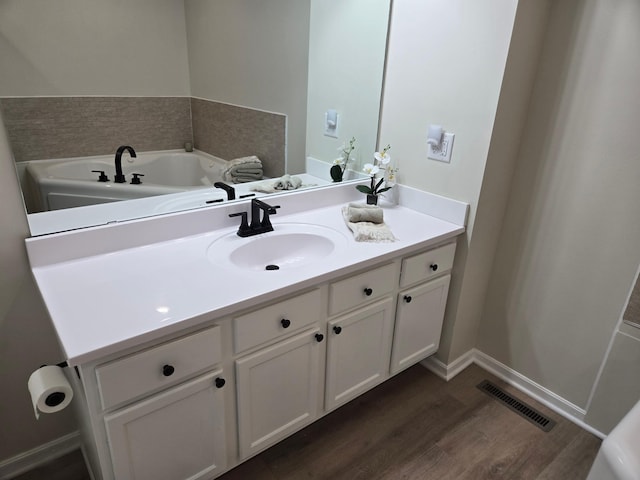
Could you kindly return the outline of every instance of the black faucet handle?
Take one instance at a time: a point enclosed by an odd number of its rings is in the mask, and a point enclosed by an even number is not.
[[[92,170],[92,173],[99,173],[98,182],[108,182],[109,180],[108,176],[106,175],[104,170]]]
[[[229,217],[234,217],[241,216],[241,223],[237,232],[237,235],[241,237],[246,237],[251,235],[251,229],[248,223],[248,212],[238,212],[230,214],[229,213]]]
[[[269,215],[277,214],[277,210],[275,210],[281,207],[278,205],[276,206],[269,206],[269,208],[264,209],[264,212],[263,217],[260,223],[261,227],[263,228],[272,229],[272,225],[271,224]]]
[[[133,178],[132,179],[130,183],[132,184],[136,184],[137,185],[142,183],[142,182],[139,177],[141,177],[145,176],[144,174],[136,173],[132,173]]]

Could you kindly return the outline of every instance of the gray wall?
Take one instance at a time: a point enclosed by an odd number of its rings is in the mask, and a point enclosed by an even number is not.
[[[479,349],[582,409],[588,409],[590,397],[612,335],[625,307],[640,261],[640,175],[638,123],[640,119],[640,101],[636,93],[640,80],[640,4],[634,0],[569,0],[552,3],[550,19],[527,122],[519,153],[478,337]],[[637,365],[630,365],[623,375],[637,376]]]
[[[24,239],[30,235],[13,162],[4,127],[0,119],[0,271],[0,353],[0,380],[2,387],[2,396],[0,407],[0,462],[57,438],[75,429],[70,408],[57,415],[43,415],[38,422],[35,418],[26,384],[31,372],[43,364],[56,363],[62,360],[53,329],[32,278],[27,259]]]

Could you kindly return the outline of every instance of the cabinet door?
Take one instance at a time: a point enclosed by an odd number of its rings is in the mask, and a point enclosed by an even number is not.
[[[399,293],[397,307],[391,365],[391,373],[394,374],[414,364],[437,351],[440,339],[450,279],[450,274],[440,278]]]
[[[325,405],[327,410],[331,410],[363,393],[387,378],[393,330],[393,300],[389,298],[330,322],[328,330],[326,387],[325,394]]]
[[[226,448],[224,396],[221,386],[221,371],[216,371],[162,393],[106,416],[105,420],[115,479],[139,479],[167,480],[211,478],[226,468]]]
[[[273,444],[316,419],[318,414],[318,393],[320,374],[320,359],[325,337],[316,329],[291,338],[236,361],[236,373],[240,455],[243,459]]]

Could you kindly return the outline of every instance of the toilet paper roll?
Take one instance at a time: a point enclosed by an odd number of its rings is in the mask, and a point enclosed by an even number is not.
[[[62,369],[54,365],[49,366],[44,366],[33,372],[30,376],[28,382],[28,387],[31,397],[35,415],[39,420],[39,412],[46,413],[53,413],[62,410],[68,406],[73,397],[73,391]]]

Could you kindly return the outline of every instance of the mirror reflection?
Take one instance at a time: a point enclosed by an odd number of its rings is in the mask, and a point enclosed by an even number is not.
[[[341,147],[355,136],[357,144],[349,165],[354,177],[362,164],[371,160],[376,144],[390,0],[71,0],[6,0],[0,3],[0,111],[9,137],[33,235],[159,214],[291,190],[331,184],[330,168]]]

